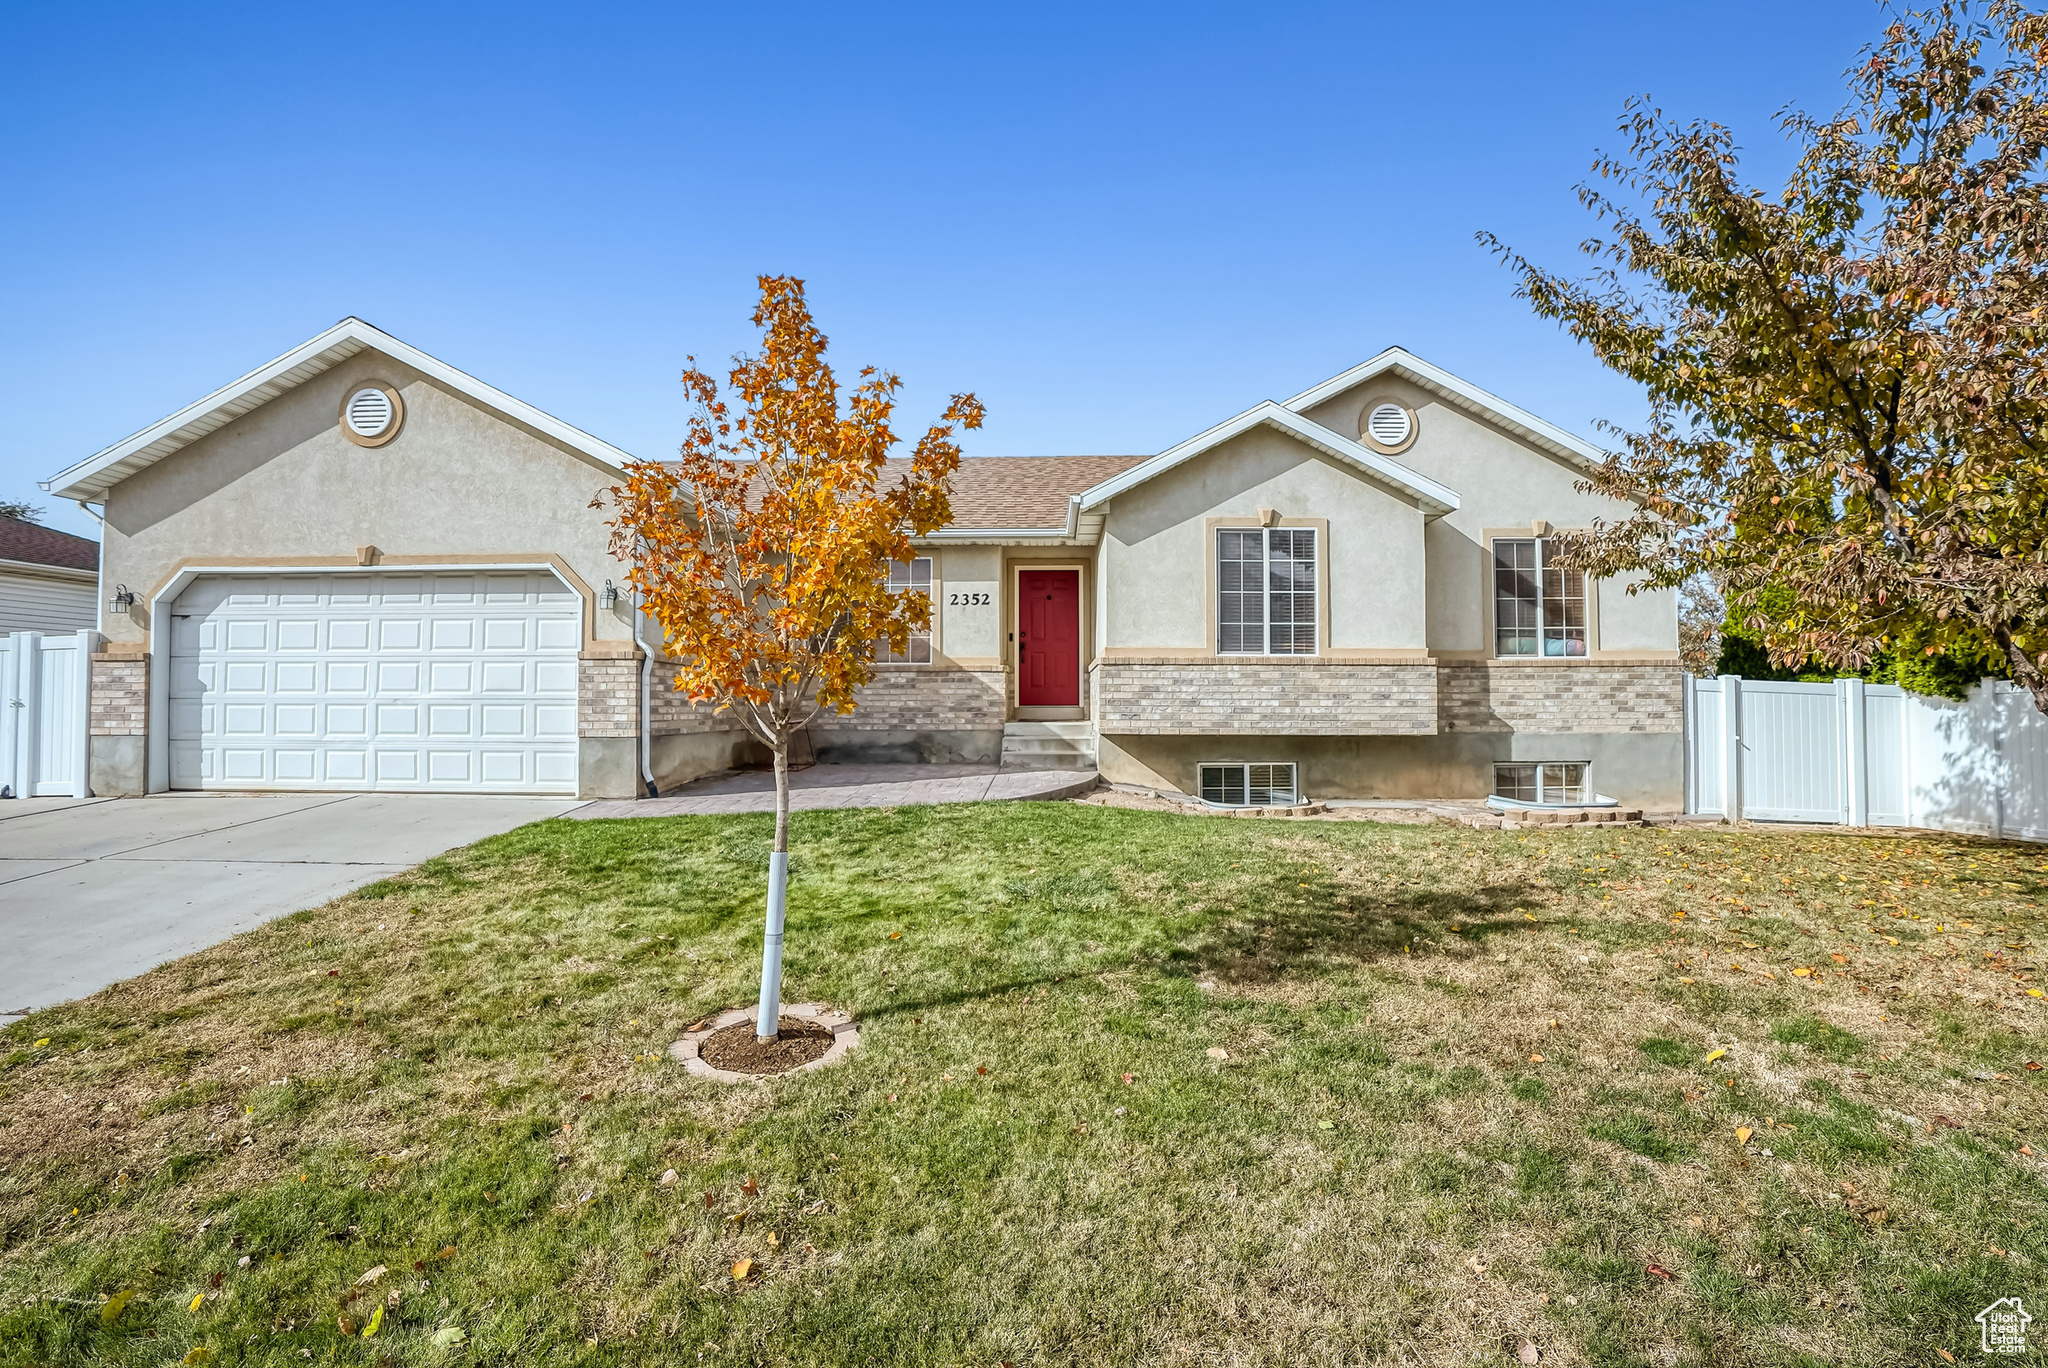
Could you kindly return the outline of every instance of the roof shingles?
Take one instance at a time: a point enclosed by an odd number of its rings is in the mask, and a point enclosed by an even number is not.
[[[1047,457],[972,457],[963,459],[951,480],[952,528],[965,530],[1064,529],[1069,499],[1149,458],[1142,456],[1051,456]],[[890,483],[910,467],[907,458],[888,461],[882,484]]]
[[[0,560],[93,571],[98,569],[100,545],[96,541],[40,525],[20,518],[0,516]]]

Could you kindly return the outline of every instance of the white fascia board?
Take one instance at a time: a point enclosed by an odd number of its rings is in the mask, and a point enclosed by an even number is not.
[[[1455,511],[1461,506],[1457,492],[1385,456],[1300,416],[1293,409],[1267,400],[1103,482],[1078,496],[1077,509],[1091,509],[1199,454],[1260,425],[1270,426],[1336,459],[1359,468],[1379,480],[1401,489],[1416,498],[1431,517]]]
[[[40,482],[40,489],[74,500],[102,497],[113,484],[224,424],[220,411],[253,391],[289,376],[291,372],[336,353],[285,388],[292,388],[367,347],[381,352],[616,471],[632,458],[629,454],[483,382],[352,316],[312,339],[152,425]],[[170,444],[109,481],[98,478],[161,442]],[[196,430],[178,441],[182,430],[196,425]]]
[[[96,582],[100,576],[98,571],[65,566],[0,558],[0,574],[18,575],[84,583]]]
[[[1489,414],[1506,427],[1579,464],[1588,466],[1604,462],[1608,453],[1588,441],[1396,346],[1285,401],[1285,408],[1298,412],[1309,409],[1355,386],[1390,371],[1478,411]]]

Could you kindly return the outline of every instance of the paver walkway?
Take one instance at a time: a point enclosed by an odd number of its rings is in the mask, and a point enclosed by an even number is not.
[[[1004,770],[992,765],[897,765],[819,765],[796,771],[790,777],[792,810],[900,806],[989,800],[1054,800],[1078,796],[1097,786],[1095,771]],[[774,776],[768,771],[728,771],[706,776],[657,799],[596,801],[566,815],[578,819],[765,812],[774,810]]]

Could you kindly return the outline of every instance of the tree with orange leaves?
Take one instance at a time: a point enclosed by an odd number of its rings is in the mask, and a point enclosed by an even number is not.
[[[789,740],[821,712],[851,713],[858,689],[873,678],[873,650],[882,641],[898,654],[931,622],[929,595],[888,588],[890,563],[912,558],[912,540],[950,522],[949,478],[961,459],[955,432],[980,428],[984,408],[972,394],[956,395],[915,446],[908,473],[887,488],[878,488],[885,460],[899,441],[892,424],[899,377],[867,366],[844,402],[798,279],[763,275],[753,322],[765,335],[760,355],[735,357],[727,398],[692,358],[682,381],[695,406],[678,462],[631,462],[626,483],[610,489],[614,554],[631,565],[628,580],[663,631],[677,691],[734,718],[773,753],[777,800],[756,1037],[772,1040],[778,1033],[788,857]]]

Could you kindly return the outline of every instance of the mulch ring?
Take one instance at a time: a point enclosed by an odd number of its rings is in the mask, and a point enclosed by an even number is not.
[[[699,1045],[699,1057],[717,1070],[756,1075],[770,1075],[790,1071],[822,1057],[834,1045],[835,1033],[815,1022],[785,1015],[778,1018],[778,1035],[773,1041],[758,1041],[752,1019],[710,1033]]]

